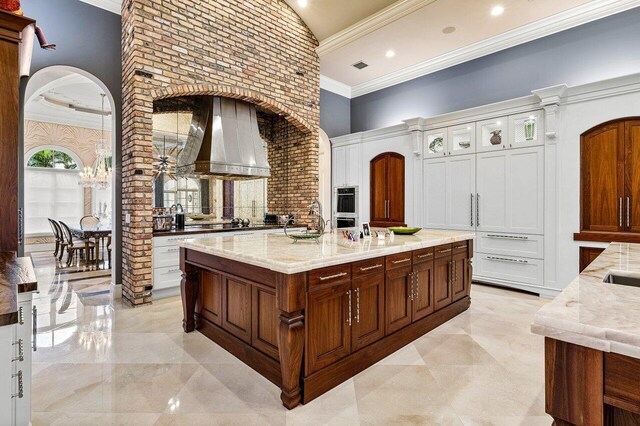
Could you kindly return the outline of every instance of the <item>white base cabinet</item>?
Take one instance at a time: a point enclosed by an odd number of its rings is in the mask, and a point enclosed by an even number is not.
[[[543,260],[539,259],[525,258],[509,256],[498,254],[475,253],[473,260],[473,280],[493,282],[497,279],[507,286],[511,283],[519,283],[534,286],[543,286],[544,282],[543,265]]]
[[[16,379],[14,376],[13,361],[15,349],[14,342],[16,325],[0,326],[0,425],[15,425],[15,402],[13,397]]]

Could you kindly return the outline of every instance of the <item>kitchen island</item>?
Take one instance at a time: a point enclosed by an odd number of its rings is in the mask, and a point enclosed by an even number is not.
[[[611,243],[566,289],[551,302],[541,308],[534,318],[532,331],[545,337],[546,412],[553,417],[556,425],[640,425],[640,244]]]
[[[424,230],[415,235],[353,242],[328,233],[318,242],[294,242],[283,235],[257,235],[241,238],[228,237],[191,239],[180,242],[180,262],[183,275],[181,286],[185,332],[198,330],[281,388],[281,398],[284,406],[289,409],[312,400],[462,312],[470,307],[471,260],[474,234],[469,232]]]

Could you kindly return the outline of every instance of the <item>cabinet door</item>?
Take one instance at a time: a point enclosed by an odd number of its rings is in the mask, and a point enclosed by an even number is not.
[[[387,189],[388,185],[387,174],[387,157],[385,153],[376,157],[371,161],[370,168],[370,222],[386,222],[387,218]]]
[[[405,226],[405,161],[404,156],[394,153],[390,153],[387,159],[387,190],[388,209],[387,221],[390,223],[386,226]]]
[[[13,410],[15,402],[15,398],[10,397],[14,392],[14,384],[16,380],[13,376],[13,364],[12,359],[16,356],[14,343],[15,341],[15,325],[5,325],[0,328],[0,425],[10,425],[14,423],[14,415]]]
[[[434,311],[435,304],[433,299],[434,285],[434,265],[433,261],[430,261],[414,265],[413,292],[412,315],[412,321],[416,321],[427,316]]]
[[[222,323],[222,275],[215,273],[202,271],[199,295],[198,311],[202,317],[221,327]]]
[[[222,327],[237,337],[251,344],[251,285],[247,282],[232,278],[223,276],[224,285],[223,290],[223,314]]]
[[[482,121],[476,123],[476,151],[479,152],[501,150],[505,148],[509,135],[508,117],[501,117]]]
[[[386,335],[390,334],[402,328],[411,323],[412,317],[412,310],[410,297],[411,295],[411,267],[391,271],[386,273],[385,296],[385,309],[386,307],[385,319]]]
[[[448,154],[453,155],[470,154],[475,153],[476,149],[475,142],[476,131],[474,123],[464,124],[448,128]]]
[[[532,146],[542,145],[544,141],[543,116],[541,111],[535,111],[521,114],[513,115],[509,117],[509,132],[510,130],[508,145],[509,148],[527,147]]]
[[[592,231],[615,232],[624,230],[622,217],[624,190],[624,123],[615,123],[584,134],[581,138],[581,215],[582,230]]]
[[[530,148],[507,150],[506,206],[506,223],[509,232],[531,234],[543,234],[544,198],[544,147],[540,146]]]
[[[640,120],[635,120],[631,121],[627,121],[625,131],[626,135],[625,140],[625,213],[626,211],[625,223],[627,231],[634,232],[640,232]]]
[[[276,294],[274,289],[252,286],[252,305],[252,346],[258,349],[277,360],[279,359],[277,338],[279,321],[278,323],[279,312],[276,306]]]
[[[348,355],[351,350],[351,336],[350,317],[351,307],[350,303],[351,295],[351,282],[309,292],[308,296],[307,315],[308,334],[307,339],[309,373],[314,372]]]
[[[508,232],[506,205],[507,154],[505,151],[499,152],[490,152],[477,155],[477,179],[476,183],[477,187],[476,206],[476,226],[478,231]]]
[[[475,195],[476,185],[476,174],[475,170],[476,160],[476,155],[466,155],[462,156],[455,156],[447,159],[446,186],[447,229],[468,230],[475,230],[474,221],[475,221],[473,209],[474,204],[472,199]]]
[[[352,298],[352,351],[355,351],[384,337],[384,297],[385,277],[383,272],[365,277],[354,279],[352,285],[353,289]]]
[[[424,162],[424,180],[423,184],[424,196],[424,209],[423,226],[427,228],[447,228],[447,172],[447,159],[443,157],[426,160]]]
[[[447,129],[440,129],[431,131],[425,133],[424,142],[424,153],[425,158],[442,157],[446,156],[448,151],[448,140],[447,142],[448,134]]]
[[[458,300],[469,294],[470,289],[469,264],[468,265],[469,260],[466,253],[462,253],[458,254],[454,254],[452,260],[452,268],[453,272],[452,281],[452,301]]]
[[[346,151],[345,178],[346,185],[361,185],[361,165],[362,161],[361,150],[361,145],[350,145],[345,147]]]
[[[345,147],[339,147],[333,149],[332,167],[333,171],[333,180],[332,187],[344,186],[346,185],[347,156]]]
[[[451,303],[452,299],[451,282],[451,257],[447,256],[435,260],[434,265],[434,309],[438,310],[447,306]]]

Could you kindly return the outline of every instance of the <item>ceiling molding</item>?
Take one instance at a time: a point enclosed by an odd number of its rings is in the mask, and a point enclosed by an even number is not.
[[[334,93],[347,98],[351,99],[352,95],[350,86],[325,76],[321,74],[320,79],[320,88]]]
[[[120,15],[121,11],[122,0],[79,0],[81,1],[97,7],[111,12]]]
[[[437,0],[401,0],[386,8],[339,32],[323,40],[316,50],[317,54],[321,57],[326,54],[336,50],[354,41],[411,13]]]
[[[499,35],[414,65],[384,76],[351,87],[352,91],[352,98],[379,90],[466,62],[475,59],[559,32],[640,6],[640,0],[596,0],[577,7],[523,26]]]

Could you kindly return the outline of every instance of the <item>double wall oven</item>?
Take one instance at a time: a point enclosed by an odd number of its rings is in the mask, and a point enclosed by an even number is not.
[[[348,186],[346,187],[338,187],[334,189],[334,229],[356,228],[359,227],[358,215],[359,213],[359,190],[357,186]]]

